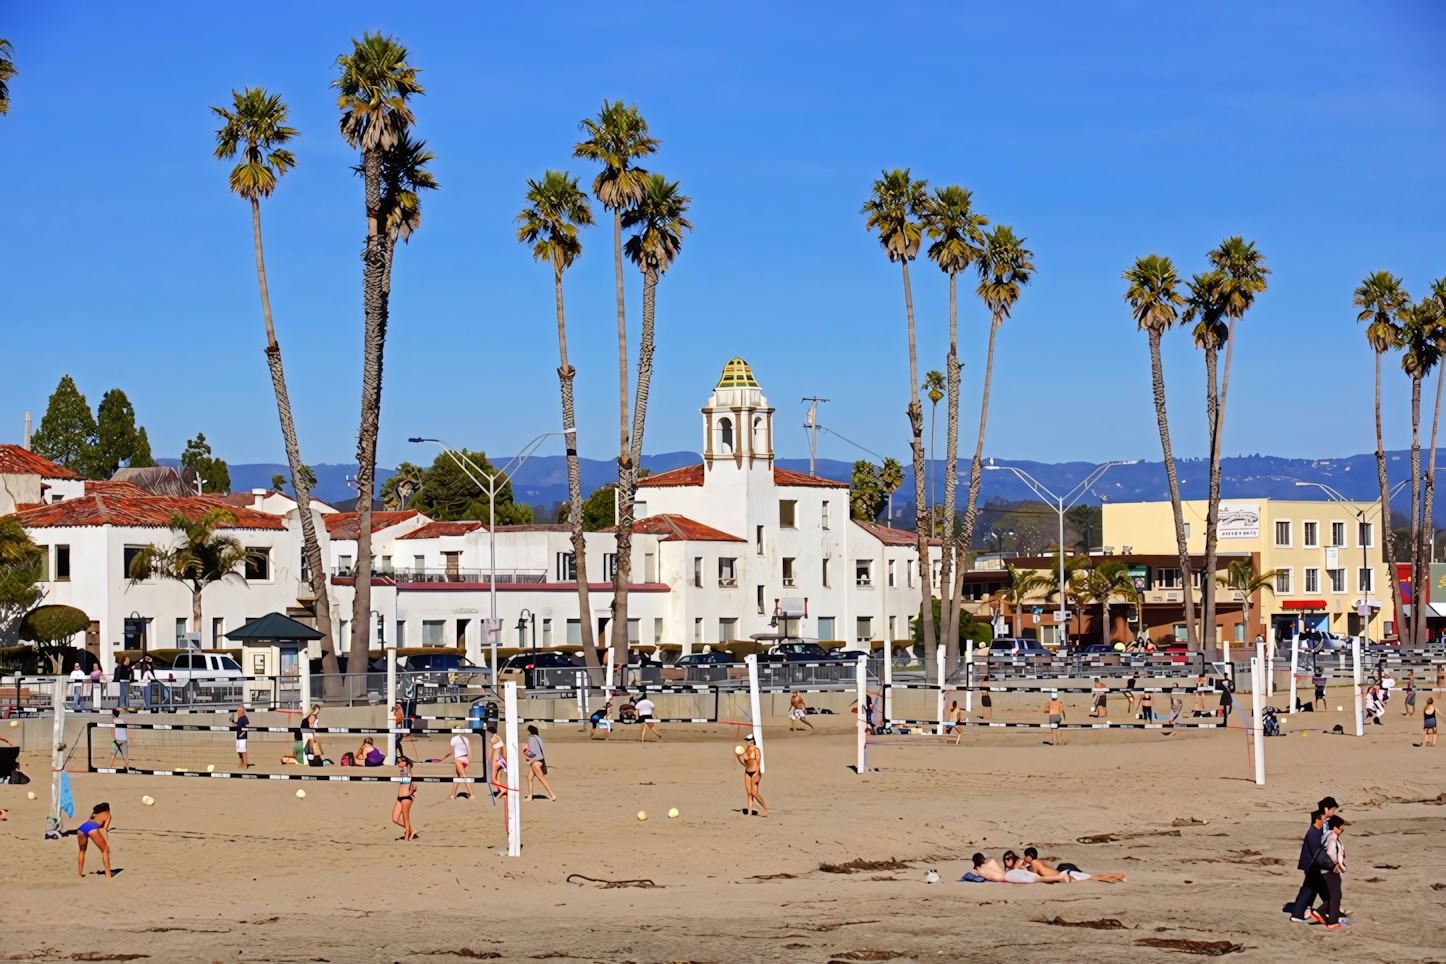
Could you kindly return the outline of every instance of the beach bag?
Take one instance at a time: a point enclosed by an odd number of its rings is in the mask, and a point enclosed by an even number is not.
[[[350,751],[343,754],[341,758],[340,765],[345,767],[348,766],[352,766],[356,765],[354,759],[354,754]]]
[[[18,769],[12,771],[8,782],[13,785],[25,785],[31,782],[30,778]]]

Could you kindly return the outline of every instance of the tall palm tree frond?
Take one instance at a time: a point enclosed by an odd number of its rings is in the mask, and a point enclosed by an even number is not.
[[[215,152],[217,159],[228,160],[241,153],[241,161],[231,171],[229,182],[232,191],[247,200],[267,197],[274,191],[278,177],[297,165],[294,153],[280,146],[301,135],[296,129],[286,126],[288,108],[279,95],[268,94],[265,88],[247,88],[240,92],[233,90],[233,109],[211,106],[211,111],[225,122],[216,133],[217,141]]]
[[[874,182],[869,199],[862,207],[861,213],[866,215],[866,230],[879,232],[879,240],[891,262],[914,260],[921,245],[923,227],[918,219],[928,207],[927,181],[911,179],[909,168],[897,169],[884,171],[880,179]]]
[[[1124,298],[1131,306],[1133,316],[1140,330],[1162,332],[1171,327],[1177,319],[1177,309],[1185,300],[1176,290],[1180,280],[1170,257],[1151,254],[1136,260],[1135,264],[1123,273],[1123,278],[1130,283]]]
[[[642,116],[636,104],[625,105],[622,100],[610,103],[605,99],[597,119],[585,119],[579,123],[579,129],[588,138],[575,144],[573,157],[599,162],[603,169],[595,178],[592,191],[607,211],[622,211],[641,199],[650,172],[633,164],[638,159],[656,153],[661,144],[660,140],[649,135],[647,122]]]
[[[335,62],[342,74],[331,85],[339,90],[338,107],[343,113],[339,123],[341,133],[351,147],[363,150],[385,149],[393,145],[402,132],[415,121],[408,102],[411,96],[426,93],[417,78],[420,71],[407,65],[408,51],[393,37],[367,31],[360,42],[353,39],[353,53],[340,55]]]
[[[621,223],[624,228],[637,228],[636,233],[625,243],[625,253],[636,266],[664,273],[680,252],[683,231],[692,229],[692,224],[685,216],[692,199],[680,193],[678,182],[668,182],[660,173],[647,176],[643,190],[632,207],[622,214]]]
[[[1400,343],[1400,327],[1411,305],[1411,299],[1402,285],[1402,279],[1392,275],[1387,271],[1379,271],[1368,276],[1353,294],[1353,304],[1361,309],[1357,317],[1358,321],[1367,323],[1366,333],[1367,341],[1378,354],[1396,349]]]
[[[1398,330],[1398,346],[1402,349],[1401,366],[1406,375],[1416,378],[1426,378],[1439,362],[1441,355],[1441,343],[1446,337],[1443,333],[1443,321],[1441,308],[1434,297],[1423,300],[1406,310]]]
[[[982,253],[976,260],[980,281],[976,291],[995,316],[1008,319],[1012,307],[1020,296],[1022,286],[1028,283],[1036,268],[1031,261],[1033,253],[1022,245],[1026,238],[1016,236],[1010,225],[999,225],[991,232],[984,233],[985,243]]]
[[[6,39],[0,38],[0,115],[8,114],[10,103],[8,81],[17,75],[18,71],[10,58],[13,54],[12,44]]]
[[[1180,319],[1185,323],[1197,322],[1192,334],[1196,347],[1203,349],[1223,347],[1229,336],[1229,328],[1223,319],[1226,315],[1227,287],[1230,280],[1224,271],[1218,269],[1196,274],[1185,284],[1188,292],[1184,300],[1184,310]]]
[[[920,216],[926,233],[933,241],[927,249],[927,256],[947,274],[964,272],[984,254],[985,239],[983,228],[989,224],[989,218],[972,210],[972,192],[956,184],[934,189],[933,197],[926,197]]]
[[[433,152],[426,150],[426,140],[413,141],[408,131],[402,130],[392,145],[384,150],[381,157],[382,223],[389,238],[409,242],[409,236],[419,228],[421,221],[421,208],[419,192],[423,190],[437,190],[440,186],[427,165],[437,157]]]
[[[580,256],[582,248],[578,228],[594,224],[588,197],[579,187],[578,179],[562,172],[547,169],[541,181],[527,180],[526,206],[514,219],[518,225],[516,236],[519,242],[530,245],[534,260],[549,263],[559,272],[566,270]]]

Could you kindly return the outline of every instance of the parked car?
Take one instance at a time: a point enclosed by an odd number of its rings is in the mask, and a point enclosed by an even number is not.
[[[717,682],[746,674],[742,661],[731,652],[720,650],[706,653],[693,653],[679,658],[672,665],[662,667],[660,675],[663,682]]]
[[[1114,654],[1117,652],[1112,644],[1098,643],[1092,643],[1077,651],[1079,655],[1090,656],[1096,656]]]
[[[230,654],[194,651],[176,654],[170,667],[156,669],[156,677],[168,687],[181,687],[191,694],[199,690],[211,691],[234,688],[239,692],[244,675],[238,662]]]
[[[515,654],[498,666],[498,681],[516,681],[530,687],[569,686],[575,682],[575,671],[585,665],[581,656],[568,652],[544,650],[538,650]]]
[[[842,650],[829,650],[817,643],[798,641],[777,643],[763,658],[764,661],[774,662],[817,661],[826,661],[837,662],[857,659],[857,654],[845,655]]]
[[[1005,637],[995,639],[990,643],[989,652],[989,658],[1014,657],[1041,658],[1052,658],[1053,654],[1036,639]]]
[[[715,651],[707,653],[695,653],[680,657],[673,665],[677,667],[695,666],[709,664],[729,664],[739,662],[732,653],[725,651]]]

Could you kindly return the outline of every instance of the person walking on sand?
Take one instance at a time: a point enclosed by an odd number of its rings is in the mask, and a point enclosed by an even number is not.
[[[1312,683],[1314,687],[1314,704],[1323,706],[1326,702],[1326,688],[1328,679],[1324,671],[1317,665],[1312,676]]]
[[[409,841],[416,838],[417,834],[410,820],[410,812],[414,803],[416,786],[412,778],[412,760],[399,753],[396,759],[400,778],[396,802],[392,815],[392,822],[403,829],[403,836],[399,840]]]
[[[1324,835],[1327,816],[1322,808],[1318,808],[1311,815],[1311,821],[1303,839],[1297,869],[1304,873],[1304,878],[1293,903],[1286,906],[1292,921],[1299,923],[1310,923],[1312,906],[1318,896],[1324,905],[1328,900],[1328,892],[1322,875],[1324,868],[1321,864],[1321,855],[1324,850]]]
[[[650,728],[660,741],[663,735],[654,719],[655,704],[644,692],[635,705],[640,726],[640,742],[644,742]]]
[[[945,733],[952,733],[961,728],[965,718],[964,712],[959,706],[957,700],[951,702],[951,706],[946,716]]]
[[[1414,676],[1414,669],[1410,669],[1405,683],[1404,694],[1404,705],[1403,716],[1413,716],[1416,703],[1416,688]]]
[[[1147,689],[1141,693],[1139,700],[1141,710],[1140,714],[1140,718],[1146,721],[1151,721],[1155,720],[1155,715],[1153,709],[1153,694]]]
[[[1320,917],[1328,929],[1341,929],[1342,877],[1346,870],[1343,844],[1341,835],[1348,822],[1337,815],[1329,818],[1327,829],[1324,835],[1324,845],[1326,853],[1332,862],[1334,868],[1321,874],[1328,892],[1328,897],[1324,912]]]
[[[470,758],[470,745],[467,735],[462,733],[454,733],[450,741],[451,747],[448,754],[454,761],[455,776],[449,800],[455,800],[461,792],[465,793],[469,802],[473,799],[467,772],[467,768]]]
[[[807,727],[810,732],[816,732],[811,723],[806,720],[806,706],[802,694],[795,692],[790,699],[790,707],[788,712],[789,728],[791,732],[797,728],[795,724],[800,723]]]
[[[102,854],[105,876],[112,878],[111,853],[108,842],[108,830],[112,821],[112,814],[108,803],[103,802],[96,805],[89,818],[77,828],[76,835],[79,848],[78,865],[78,873],[83,879],[85,859],[89,842],[94,842]]]
[[[121,710],[117,708],[112,710],[113,738],[111,744],[112,754],[109,766],[114,768],[117,758],[121,760],[125,768],[129,770],[128,751],[128,733],[125,722],[121,715]]]
[[[761,811],[758,815],[768,817],[767,808],[760,791],[761,775],[761,751],[757,746],[754,736],[750,733],[745,738],[744,748],[736,754],[737,761],[744,769],[746,800],[744,811],[745,816],[755,815],[753,806],[755,799]]]
[[[1206,716],[1205,701],[1205,696],[1207,685],[1207,680],[1205,676],[1201,675],[1196,679],[1194,716],[1197,718]]]
[[[534,799],[534,778],[541,782],[550,800],[554,801],[558,799],[547,780],[547,766],[544,746],[537,727],[529,724],[527,730],[529,734],[523,753],[528,765],[528,800]]]
[[[238,756],[240,768],[244,772],[249,766],[247,755],[248,730],[250,721],[244,706],[238,708],[234,726],[235,740],[235,748]]]
[[[509,762],[506,753],[506,746],[500,735],[491,730],[491,749],[489,773],[489,780],[502,798],[502,814],[505,833],[510,833],[509,798],[505,795],[510,792],[510,781],[508,777]]]
[[[1092,703],[1091,718],[1101,718],[1107,716],[1107,707],[1108,687],[1100,678],[1094,678],[1092,689]]]
[[[1432,747],[1436,746],[1437,724],[1436,710],[1433,698],[1428,697],[1423,709],[1423,721],[1424,735],[1423,746]]]
[[[1063,704],[1060,700],[1057,691],[1054,691],[1045,705],[1045,711],[1048,716],[1051,732],[1051,745],[1059,745],[1059,737],[1060,727],[1065,723],[1065,712]]]

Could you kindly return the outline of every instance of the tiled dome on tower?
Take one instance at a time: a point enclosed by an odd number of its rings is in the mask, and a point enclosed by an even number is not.
[[[705,416],[705,462],[711,464],[715,459],[724,458],[740,466],[761,459],[771,466],[773,454],[772,449],[771,418],[773,414],[749,365],[739,357],[735,356],[727,361],[713,393],[703,411]]]

